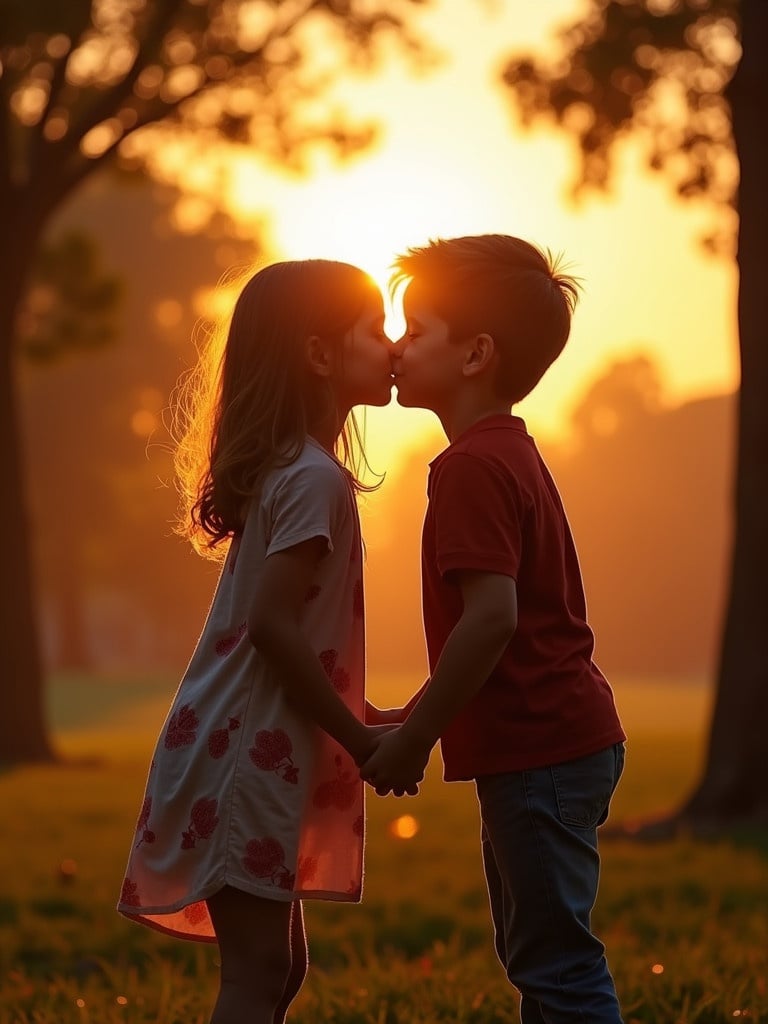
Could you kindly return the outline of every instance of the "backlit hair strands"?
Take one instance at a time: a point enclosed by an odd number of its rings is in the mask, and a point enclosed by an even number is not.
[[[332,342],[340,359],[343,339],[359,317],[375,286],[366,273],[348,264],[325,260],[305,260],[271,264],[249,278],[240,274],[241,289],[229,322],[222,321],[201,337],[197,364],[180,382],[174,396],[175,467],[180,499],[177,532],[189,540],[201,555],[221,560],[227,552],[226,541],[242,529],[249,504],[269,471],[298,457],[310,425],[332,408],[333,394],[330,384],[305,372],[304,355],[305,340],[314,334]],[[372,489],[359,482],[360,469],[368,469],[362,434],[352,413],[339,436],[339,457],[347,465],[355,491]]]

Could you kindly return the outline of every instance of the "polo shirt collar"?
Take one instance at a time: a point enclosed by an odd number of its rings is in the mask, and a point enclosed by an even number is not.
[[[528,437],[527,429],[523,419],[515,414],[490,414],[477,421],[468,427],[459,435],[441,452],[430,462],[429,467],[433,466],[459,442],[463,442],[472,436],[483,431],[502,428],[522,433]]]

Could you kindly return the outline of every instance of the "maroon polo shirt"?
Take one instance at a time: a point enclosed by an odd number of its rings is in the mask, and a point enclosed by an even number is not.
[[[461,592],[453,574],[456,570],[479,570],[511,576],[517,582],[518,628],[488,680],[451,722],[441,738],[445,781],[466,780],[482,775],[540,767],[582,757],[625,739],[608,682],[593,661],[594,638],[587,621],[584,592],[575,546],[558,490],[522,419],[509,415],[492,415],[471,426],[430,464],[428,503],[423,532],[422,557],[423,613],[431,671],[462,612]]]

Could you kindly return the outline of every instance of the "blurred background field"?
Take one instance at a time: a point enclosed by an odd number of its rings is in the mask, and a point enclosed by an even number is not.
[[[204,1024],[216,985],[216,948],[167,939],[122,919],[113,911],[152,746],[175,685],[169,677],[126,678],[71,676],[57,677],[50,688],[50,709],[63,766],[17,768],[0,776],[4,842],[0,848],[0,1024],[111,1024],[114,1020],[140,1024]],[[441,784],[439,759],[434,758],[418,799],[369,798],[366,890],[362,906],[311,904],[307,911],[313,969],[291,1019],[298,1024],[425,1024],[442,1021],[499,1024],[516,1020],[516,1001],[494,957],[481,869],[473,787]],[[653,845],[605,841],[602,891],[594,921],[608,948],[628,1021],[711,1024],[737,1019],[768,1020],[766,953],[768,946],[768,876],[765,850],[743,837],[709,843],[681,840]],[[616,680],[615,687],[630,739],[626,773],[614,803],[613,820],[656,812],[681,799],[700,767],[709,691],[695,680]],[[370,695],[381,705],[397,701],[411,690],[411,679],[392,675],[371,680]]]

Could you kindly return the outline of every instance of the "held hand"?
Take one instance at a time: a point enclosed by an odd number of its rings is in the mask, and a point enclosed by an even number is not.
[[[378,795],[383,796],[391,792],[397,796],[417,794],[419,784],[423,779],[430,751],[409,739],[402,729],[396,729],[381,736],[374,752],[361,767],[361,777],[373,787]]]
[[[369,759],[375,752],[382,737],[394,730],[398,726],[389,724],[379,724],[375,725],[365,725],[363,735],[353,755],[358,766],[359,767]]]

